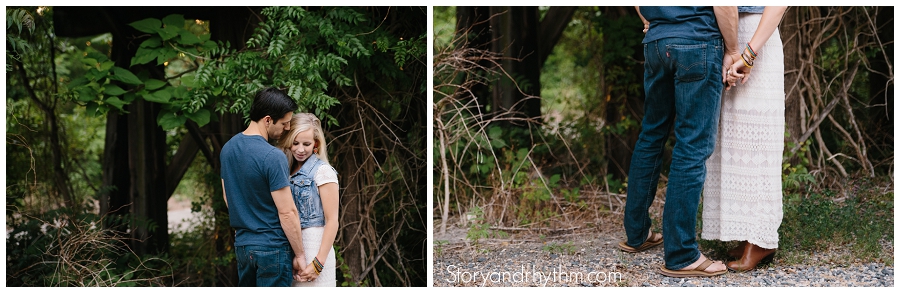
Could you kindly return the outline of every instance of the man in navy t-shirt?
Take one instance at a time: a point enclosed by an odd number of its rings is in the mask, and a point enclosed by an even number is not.
[[[301,227],[297,210],[290,192],[286,155],[267,141],[279,139],[290,127],[290,120],[298,105],[288,96],[276,88],[266,88],[257,93],[250,110],[250,125],[246,130],[233,136],[223,147],[220,156],[223,193],[229,212],[231,226],[235,229],[235,246],[240,286],[290,286],[294,275],[304,268],[306,263],[301,238]]]
[[[663,243],[665,265],[660,268],[660,273],[668,276],[679,277],[713,276],[728,272],[722,262],[708,260],[698,249],[695,230],[699,201],[706,174],[705,161],[712,153],[715,145],[724,79],[723,63],[730,65],[737,55],[737,7],[670,7],[640,7],[638,12],[645,21],[644,56],[644,87],[646,96],[640,136],[635,145],[628,176],[627,200],[624,215],[624,226],[628,240],[619,244],[621,251],[640,252]],[[650,232],[651,222],[648,210],[655,196],[663,160],[663,154],[670,129],[674,129],[676,142],[673,150],[662,221],[662,235]]]

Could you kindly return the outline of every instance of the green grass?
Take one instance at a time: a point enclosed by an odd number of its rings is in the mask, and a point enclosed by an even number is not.
[[[789,194],[785,196],[784,215],[779,232],[779,252],[776,257],[786,264],[802,263],[814,252],[836,249],[849,250],[853,257],[844,259],[848,261],[878,262],[893,266],[893,256],[882,248],[882,242],[893,243],[893,191],[883,192],[882,187],[872,180],[865,179],[847,181],[848,194],[844,195],[834,191],[814,192],[807,195]],[[729,242],[698,240],[704,251],[712,251],[712,257],[723,259],[727,258],[727,250],[735,246],[737,242]]]

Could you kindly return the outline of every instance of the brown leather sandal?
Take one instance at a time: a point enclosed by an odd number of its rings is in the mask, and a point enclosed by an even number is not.
[[[660,273],[667,276],[672,277],[682,278],[687,277],[710,277],[724,274],[729,270],[726,268],[719,271],[710,272],[704,271],[715,262],[707,258],[707,259],[694,269],[690,270],[673,270],[667,269],[664,265],[660,267]]]
[[[618,243],[619,249],[625,252],[631,253],[635,253],[644,251],[659,245],[663,243],[663,235],[660,233],[651,232],[650,236],[644,243],[637,247],[632,247],[627,245],[627,241],[623,241]]]

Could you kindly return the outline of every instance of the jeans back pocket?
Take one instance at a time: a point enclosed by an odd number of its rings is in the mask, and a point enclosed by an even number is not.
[[[703,44],[681,45],[673,44],[667,46],[667,53],[673,61],[675,72],[674,76],[676,80],[684,82],[691,82],[705,79],[709,73],[707,69],[707,44]]]

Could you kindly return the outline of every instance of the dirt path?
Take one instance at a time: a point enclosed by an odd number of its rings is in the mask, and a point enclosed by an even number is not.
[[[506,239],[481,239],[479,245],[473,245],[465,239],[467,230],[457,225],[448,225],[447,234],[440,235],[439,228],[435,228],[434,285],[438,287],[455,286],[566,286],[573,287],[616,286],[681,286],[685,287],[702,286],[894,286],[893,266],[876,263],[860,263],[845,261],[850,255],[849,251],[835,250],[804,256],[797,262],[797,255],[781,257],[777,255],[773,262],[750,272],[742,273],[730,272],[722,276],[710,278],[672,278],[661,275],[658,268],[663,264],[663,250],[661,245],[643,253],[631,254],[619,251],[615,245],[625,236],[620,221],[613,216],[596,225],[586,225],[554,236],[552,230],[511,232]],[[435,219],[435,226],[440,228],[440,221]],[[892,251],[893,243],[885,243]],[[793,259],[789,265],[785,258]],[[710,256],[712,251],[702,251]]]

